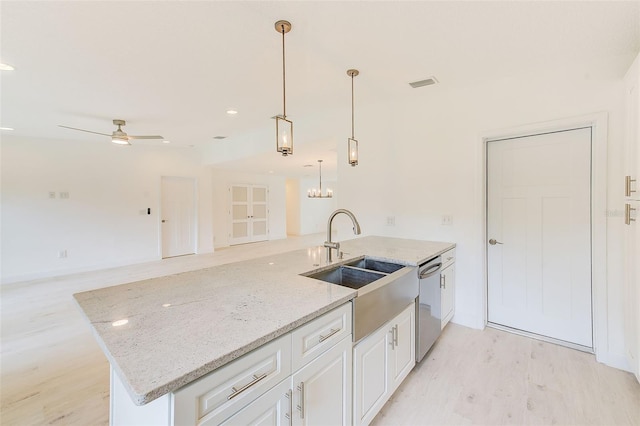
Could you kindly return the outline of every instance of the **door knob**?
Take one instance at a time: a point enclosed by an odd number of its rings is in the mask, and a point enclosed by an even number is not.
[[[163,223],[165,223],[167,221],[163,219],[162,222]]]
[[[490,239],[489,242],[490,245],[503,244],[503,243],[498,241],[495,239]]]

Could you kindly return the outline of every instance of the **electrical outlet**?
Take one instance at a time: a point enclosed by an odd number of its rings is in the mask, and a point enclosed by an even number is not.
[[[443,215],[442,218],[442,225],[452,225],[453,221],[453,219],[452,215]]]
[[[395,226],[395,216],[388,216],[387,219],[387,226]]]
[[[59,197],[62,199],[68,199],[69,197],[69,192],[60,192]]]
[[[54,199],[56,198],[56,194],[55,191],[50,191],[48,194],[48,195],[50,199]]]
[[[58,251],[58,258],[67,258],[67,250],[65,249]]]

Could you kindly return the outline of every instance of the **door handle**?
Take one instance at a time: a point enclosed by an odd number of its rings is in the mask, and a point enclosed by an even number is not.
[[[489,242],[490,245],[494,245],[498,244],[502,245],[503,243],[498,241],[495,239],[490,239]]]
[[[162,218],[162,223],[164,223],[168,221],[164,219],[163,220]]]

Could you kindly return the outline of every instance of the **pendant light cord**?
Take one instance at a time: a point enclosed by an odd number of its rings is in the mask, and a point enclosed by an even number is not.
[[[285,29],[284,24],[281,25],[282,33],[282,40],[283,62],[283,118],[287,119],[286,118],[286,92],[285,81],[286,83],[285,74]]]
[[[322,197],[322,181],[321,166],[322,162],[320,160],[319,165],[319,179],[320,177],[319,184],[319,188],[320,194]]]
[[[351,76],[352,82],[351,86],[352,84],[352,133],[351,138],[355,140],[354,135],[354,76],[352,72]]]

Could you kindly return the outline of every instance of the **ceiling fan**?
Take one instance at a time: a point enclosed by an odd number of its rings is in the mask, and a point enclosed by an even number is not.
[[[164,139],[163,136],[155,135],[136,136],[130,135],[121,130],[121,126],[125,126],[126,124],[125,120],[118,119],[114,119],[113,124],[117,126],[117,130],[113,130],[112,134],[108,134],[77,128],[61,125],[59,127],[75,130],[107,136],[110,136],[113,143],[123,145],[132,145],[128,140],[141,139]]]

